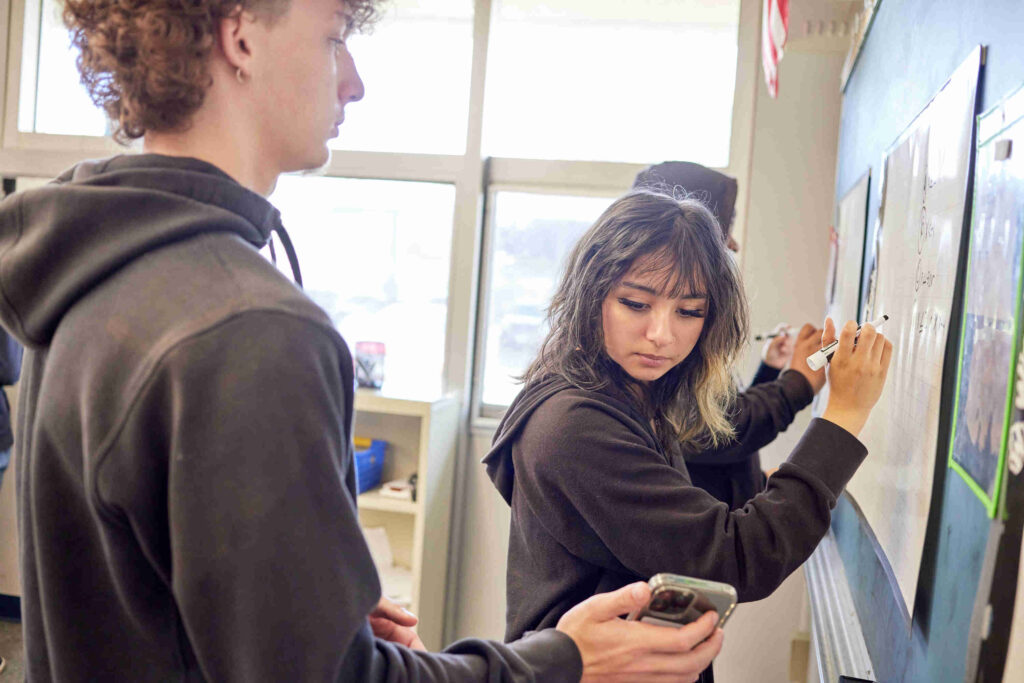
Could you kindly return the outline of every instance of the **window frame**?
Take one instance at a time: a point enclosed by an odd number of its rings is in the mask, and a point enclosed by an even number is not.
[[[504,158],[490,158],[485,181],[486,209],[481,226],[484,232],[476,330],[474,336],[474,370],[472,378],[471,407],[473,432],[493,430],[508,407],[485,403],[482,399],[489,298],[493,240],[495,194],[501,191],[517,191],[550,194],[616,197],[630,188],[636,175],[646,165],[620,162],[569,161]],[[715,169],[740,180],[732,235],[742,244],[745,238],[749,180],[753,146],[754,101],[759,74],[757,52],[759,45],[761,8],[758,0],[741,0],[737,41],[737,62],[728,166]],[[741,268],[744,251],[738,255]]]
[[[516,184],[502,183],[487,183],[484,217],[483,253],[485,257],[482,264],[479,285],[482,294],[479,299],[477,318],[479,322],[474,341],[474,355],[478,360],[474,365],[473,377],[475,416],[474,426],[485,427],[496,426],[507,409],[507,405],[484,402],[483,395],[484,369],[486,358],[487,331],[491,299],[489,295],[493,284],[493,252],[496,229],[494,223],[496,217],[497,195],[507,192],[583,197],[593,197],[606,198],[610,202],[623,191],[621,184],[608,184],[603,186],[587,185],[562,185],[521,182]],[[635,169],[627,179],[625,187],[629,187],[635,174],[645,166],[635,165]],[[612,177],[624,176],[627,169],[621,168]]]
[[[5,175],[15,175],[9,169],[9,163],[15,163],[20,171],[26,164],[31,167],[18,175],[55,175],[68,166],[84,158],[124,152],[124,148],[106,137],[49,134],[19,131],[18,124],[23,64],[26,50],[31,49],[33,55],[38,53],[38,43],[30,44],[25,41],[25,25],[33,16],[37,18],[41,15],[43,0],[8,0],[5,14],[7,21],[3,35],[6,41],[3,52],[6,71],[6,86],[3,99],[3,112],[2,147],[0,151],[0,168]],[[27,153],[40,153],[38,164],[25,157]],[[65,161],[71,162],[56,170],[50,170]]]

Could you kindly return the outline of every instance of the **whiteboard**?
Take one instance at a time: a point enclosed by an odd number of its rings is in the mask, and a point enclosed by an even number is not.
[[[907,621],[913,612],[936,463],[942,374],[965,208],[976,93],[981,57],[980,47],[960,67],[887,153],[882,164],[881,194],[873,261],[869,266],[869,290],[862,318],[870,321],[885,313],[891,317],[882,330],[894,343],[893,359],[884,391],[860,437],[868,449],[868,457],[848,486],[882,548],[905,604]]]

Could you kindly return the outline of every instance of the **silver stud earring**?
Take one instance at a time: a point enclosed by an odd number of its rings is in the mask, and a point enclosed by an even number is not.
[[[237,67],[235,75],[237,80],[239,84],[245,84],[245,76],[241,68]]]

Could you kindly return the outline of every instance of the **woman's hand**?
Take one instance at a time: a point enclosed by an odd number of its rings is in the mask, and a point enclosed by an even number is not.
[[[826,380],[825,369],[814,371],[807,365],[806,358],[820,349],[824,331],[808,323],[803,325],[797,334],[793,348],[790,368],[803,375],[811,385],[814,395],[818,393],[824,385]]]
[[[882,391],[892,356],[892,343],[881,334],[869,323],[863,325],[857,338],[857,324],[853,321],[848,321],[840,333],[838,345],[828,367],[830,388],[828,405],[822,417],[842,427],[855,436],[859,434]],[[827,344],[835,340],[835,328],[832,319],[826,319],[822,343]]]
[[[418,622],[417,617],[385,597],[381,597],[380,602],[368,616],[373,633],[376,637],[403,645],[415,650],[427,650],[412,627]]]
[[[789,332],[789,325],[785,323],[779,323],[772,332],[775,336],[767,341],[762,348],[761,359],[767,366],[780,370],[788,364],[793,356],[794,341]]]

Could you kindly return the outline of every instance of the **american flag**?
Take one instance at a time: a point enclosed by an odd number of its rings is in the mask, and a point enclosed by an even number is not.
[[[777,97],[778,87],[778,64],[783,55],[783,50],[788,34],[788,10],[789,0],[764,0],[764,6],[762,26],[762,62],[769,94],[773,98]]]

